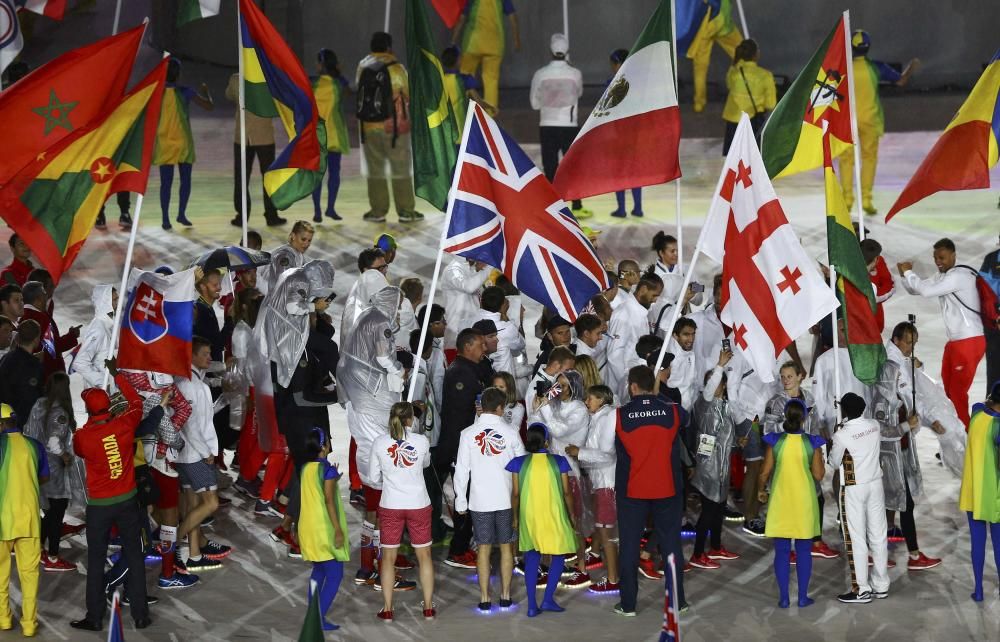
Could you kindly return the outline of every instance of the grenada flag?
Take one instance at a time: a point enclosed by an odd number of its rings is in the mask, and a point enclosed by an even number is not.
[[[0,188],[0,215],[27,244],[43,267],[49,271],[56,283],[75,260],[94,225],[100,209],[111,194],[122,191],[145,193],[164,89],[167,61],[163,59],[152,72],[102,118],[95,119],[89,126],[77,129],[55,146],[37,155],[35,160]]]
[[[826,125],[832,156],[836,158],[853,144],[850,101],[852,94],[848,83],[849,47],[845,13],[776,106],[766,123],[762,133],[761,152],[769,177],[776,178],[818,168],[824,165],[823,131]]]
[[[998,141],[1000,137],[1000,49],[993,57],[967,99],[946,129],[925,158],[886,216],[886,223],[899,211],[939,191],[955,191],[990,187],[989,169],[998,163]]]

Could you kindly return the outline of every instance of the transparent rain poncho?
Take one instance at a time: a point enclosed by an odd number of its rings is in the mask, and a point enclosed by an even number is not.
[[[695,408],[698,430],[698,440],[695,446],[694,456],[696,468],[690,484],[713,502],[725,503],[729,490],[730,464],[730,453],[735,441],[735,426],[729,408],[729,401],[720,398],[707,401],[699,395]]]
[[[394,334],[401,295],[399,288],[390,286],[377,291],[369,300],[370,304],[358,318],[348,337],[344,338],[337,370],[337,382],[342,401],[350,401],[354,411],[361,414],[387,417],[392,405],[400,400],[402,389],[402,368],[395,358],[396,351]]]
[[[882,468],[886,510],[905,511],[907,485],[913,499],[922,493],[922,479],[919,465],[916,460],[916,430],[910,431],[905,419],[910,411],[901,394],[900,373],[898,364],[886,360],[872,389],[872,416],[880,424],[881,434],[880,462]]]

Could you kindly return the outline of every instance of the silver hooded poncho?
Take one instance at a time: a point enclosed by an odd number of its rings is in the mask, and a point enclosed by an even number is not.
[[[368,299],[370,304],[358,318],[349,336],[343,340],[337,371],[337,382],[342,402],[350,401],[356,413],[378,416],[388,416],[391,406],[401,398],[401,380],[402,368],[395,358],[395,344],[394,333],[401,292],[397,287],[389,286],[381,289]]]
[[[901,386],[900,370],[897,364],[886,360],[872,389],[873,416],[879,423],[881,431],[881,444],[880,459],[883,475],[883,486],[886,510],[906,511],[906,492],[908,487],[911,497],[916,498],[922,493],[922,478],[916,450],[915,429],[911,431],[900,418],[901,410],[904,416],[910,413],[907,403],[910,399]],[[902,449],[902,442],[906,438],[909,447]]]

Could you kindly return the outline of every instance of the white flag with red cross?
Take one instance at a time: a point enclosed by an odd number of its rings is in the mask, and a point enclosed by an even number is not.
[[[762,380],[771,382],[774,362],[785,348],[817,322],[837,308],[839,304],[833,292],[826,283],[815,261],[809,257],[783,211],[766,172],[748,117],[744,114],[736,132],[699,240],[700,250],[723,266],[720,321],[731,329],[730,338],[733,349],[748,359]]]

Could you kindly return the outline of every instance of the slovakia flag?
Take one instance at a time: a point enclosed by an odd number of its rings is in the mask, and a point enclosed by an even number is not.
[[[129,295],[122,319],[117,366],[121,368],[150,371],[188,377],[191,372],[191,351],[195,289],[194,269],[167,276],[156,273],[133,269],[129,279]]]

